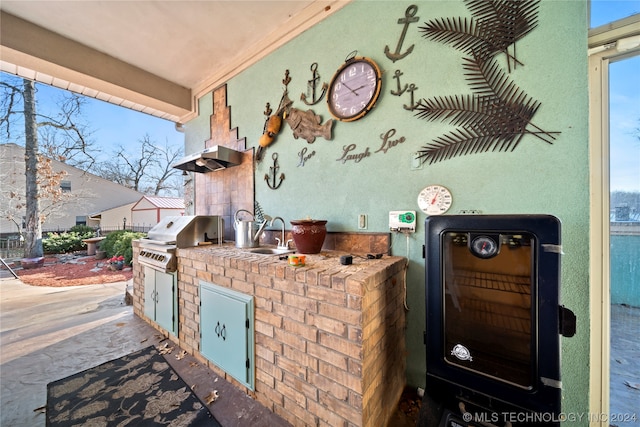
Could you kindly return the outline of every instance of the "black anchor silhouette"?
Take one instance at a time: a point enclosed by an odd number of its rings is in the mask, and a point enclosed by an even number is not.
[[[276,182],[277,173],[280,167],[279,167],[277,159],[278,159],[278,154],[273,152],[272,156],[273,162],[273,166],[269,167],[272,180],[272,184],[270,181],[270,177],[269,174],[265,174],[264,179],[269,187],[270,188],[275,190],[281,185],[285,177],[284,173],[280,173],[279,182]]]
[[[317,69],[318,65],[316,61],[311,65],[310,69],[312,72],[312,79],[308,81],[308,89],[312,90],[311,102],[308,102],[306,98],[306,94],[302,93],[300,98],[305,104],[310,106],[318,103],[324,96],[328,88],[328,84],[326,82],[322,84],[320,96],[316,100],[316,89],[320,79]]]
[[[410,24],[419,20],[419,17],[415,17],[418,7],[415,5],[410,5],[405,12],[405,17],[398,19],[398,24],[404,24],[404,26],[399,40],[395,52],[391,54],[389,47],[385,45],[385,55],[394,62],[405,57],[412,52],[415,45],[411,45],[404,53],[400,53],[401,51],[403,42]]]
[[[414,100],[414,91],[418,89],[418,88],[415,84],[411,83],[408,88],[409,89],[406,89],[410,94],[411,103],[408,107],[405,103],[405,105],[403,105],[404,109],[411,111],[415,109],[417,105]]]
[[[408,85],[406,84],[405,83],[404,88],[401,88],[400,78],[403,74],[400,70],[396,70],[394,76],[397,82],[397,91],[392,90],[389,92],[393,95],[399,96],[403,94],[407,89]]]

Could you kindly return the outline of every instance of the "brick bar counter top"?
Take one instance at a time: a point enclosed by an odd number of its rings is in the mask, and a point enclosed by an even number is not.
[[[226,379],[295,426],[385,426],[395,409],[405,384],[405,313],[404,308],[406,258],[385,256],[378,260],[354,256],[352,265],[340,265],[340,257],[344,252],[328,251],[306,256],[306,266],[293,267],[276,255],[259,255],[225,244],[178,249],[178,334],[170,338]],[[200,353],[200,281],[230,289],[254,297],[255,313],[255,389],[251,390],[234,379]],[[144,268],[134,263],[134,312],[157,328],[162,329],[144,316]],[[134,241],[134,261],[140,249]]]

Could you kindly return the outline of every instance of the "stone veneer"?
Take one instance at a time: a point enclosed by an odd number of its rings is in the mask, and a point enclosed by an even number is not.
[[[226,244],[222,246],[178,249],[179,336],[170,338],[210,368],[295,426],[385,426],[396,406],[405,384],[405,258],[386,256],[380,259],[354,258],[354,264],[346,266],[339,263],[340,252],[329,251],[316,255],[307,255],[307,266],[294,268],[274,256],[251,255]],[[199,285],[201,280],[254,296],[255,302],[255,390],[249,390],[200,354],[200,326]],[[134,312],[144,319],[144,291],[143,269],[134,262]],[[134,241],[134,260],[140,250]],[[159,329],[151,320],[145,319]]]

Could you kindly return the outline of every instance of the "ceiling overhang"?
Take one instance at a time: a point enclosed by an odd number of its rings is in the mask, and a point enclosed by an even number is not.
[[[1,19],[2,25],[0,30],[2,70],[56,86],[68,86],[63,88],[130,108],[135,104],[139,105],[138,110],[169,119],[181,117],[189,114],[192,110],[191,90],[164,79],[72,40],[2,11]]]
[[[308,0],[288,1],[262,0],[237,2],[219,1],[162,2],[151,0],[140,2],[73,2],[52,0],[28,2],[7,0],[0,3],[0,70],[180,123],[186,122],[197,114],[197,98],[223,84],[236,75],[341,8],[352,0]],[[167,29],[173,25],[181,35],[177,37]],[[60,12],[69,14],[66,20],[59,17]]]

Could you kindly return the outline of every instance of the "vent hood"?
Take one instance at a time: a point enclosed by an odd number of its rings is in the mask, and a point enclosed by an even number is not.
[[[238,165],[241,163],[243,154],[242,153],[226,147],[217,145],[208,148],[201,152],[190,155],[183,158],[171,166],[180,170],[203,173],[219,170]]]

